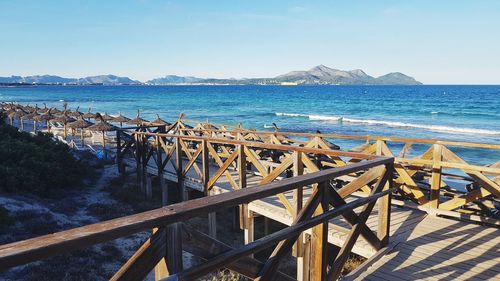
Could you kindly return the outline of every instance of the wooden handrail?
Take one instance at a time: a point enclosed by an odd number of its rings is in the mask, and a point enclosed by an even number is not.
[[[219,138],[214,138],[199,136],[192,136],[173,134],[154,133],[144,132],[132,132],[132,134],[137,135],[142,135],[152,137],[157,136],[167,138],[178,138],[183,140],[194,141],[200,141],[200,142],[204,140],[221,144],[236,145],[245,145],[249,147],[268,149],[272,150],[293,151],[316,154],[335,156],[339,156],[350,157],[360,159],[373,159],[377,157],[373,155],[355,152],[350,152],[335,150],[328,150],[316,148],[311,148],[298,146],[286,145],[282,145],[250,141]]]
[[[322,182],[344,175],[382,165],[393,165],[395,159],[386,157],[379,157],[375,159],[367,160],[341,167],[281,180],[261,186],[246,188],[218,195],[205,197],[188,201],[141,213],[86,226],[0,246],[0,270],[2,270],[58,254],[68,252],[125,236],[182,221],[201,215],[271,196],[315,183]]]
[[[253,133],[259,135],[271,135],[286,136],[309,137],[314,137],[329,138],[333,139],[337,138],[342,139],[352,139],[367,140],[378,141],[376,140],[385,141],[406,143],[435,144],[440,144],[452,146],[456,146],[476,148],[483,148],[500,150],[500,144],[484,143],[469,142],[453,141],[434,139],[407,138],[382,136],[360,135],[325,134],[311,133],[284,132],[284,131],[273,132],[267,131],[256,131],[245,129],[226,130],[216,129],[200,129],[180,128],[179,131],[198,131],[225,133]]]

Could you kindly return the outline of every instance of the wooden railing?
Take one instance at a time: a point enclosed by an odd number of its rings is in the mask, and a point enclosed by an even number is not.
[[[229,268],[247,276],[261,280],[289,280],[293,279],[277,271],[278,265],[303,233],[311,228],[311,257],[309,273],[312,280],[335,280],[340,274],[342,268],[353,246],[360,236],[378,248],[386,246],[389,238],[390,207],[390,194],[397,189],[393,185],[394,158],[377,157],[373,159],[360,159],[358,162],[331,169],[319,171],[262,185],[240,189],[218,195],[205,197],[175,204],[150,211],[27,240],[0,246],[0,270],[24,264],[59,254],[69,252],[143,231],[153,230],[151,236],[111,279],[116,280],[141,280],[155,267],[156,280],[167,277],[171,280],[191,280],[223,267]],[[304,204],[298,210],[292,225],[239,248],[233,249],[193,230],[182,226],[182,222],[194,217],[240,205],[264,198],[298,190],[309,186],[313,188],[312,193]],[[214,251],[207,261],[189,268],[184,268],[182,264],[182,250],[190,247],[183,244],[183,238],[202,239],[206,243],[214,243],[215,247],[207,247]],[[334,257],[330,257],[327,248],[328,221],[338,216],[342,216],[353,226],[339,253]],[[366,221],[377,201],[379,210],[379,224],[376,233],[366,225]],[[274,251],[266,261],[262,262],[251,258],[252,254],[273,246],[275,245]],[[337,179],[343,176],[362,173],[357,182],[339,186]],[[345,197],[361,188],[368,188],[369,194],[346,203]],[[181,152],[183,138],[176,137],[176,146]],[[239,146],[240,152],[248,145],[240,142],[227,142]],[[167,138],[170,136],[157,134],[154,138]],[[195,140],[210,142],[210,140],[193,138]],[[135,136],[149,136],[148,132]],[[360,213],[354,211],[362,206]],[[187,231],[187,235],[181,235],[182,231]],[[204,183],[210,182],[207,178]]]
[[[361,142],[363,144],[350,150],[343,148],[343,150],[360,152],[365,154],[395,157],[396,178],[395,182],[400,188],[401,199],[409,199],[431,212],[450,214],[450,211],[460,212],[461,216],[470,217],[477,215],[495,217],[491,212],[499,204],[500,186],[500,162],[492,163],[488,165],[469,164],[460,155],[460,150],[469,149],[485,150],[494,155],[500,155],[500,144],[490,144],[439,140],[372,136],[362,136],[327,134],[318,134],[283,132],[274,132],[247,130],[236,128],[232,130],[215,129],[205,123],[201,123],[193,128],[179,128],[179,134],[193,136],[205,136],[215,138],[241,139],[275,145],[307,146],[327,151],[338,149],[333,143],[341,139]],[[357,159],[345,161],[338,157],[330,157],[331,161],[320,161],[317,166],[318,169],[342,166]],[[459,180],[463,188],[456,188],[448,182]],[[412,154],[412,147],[417,147],[418,155]]]

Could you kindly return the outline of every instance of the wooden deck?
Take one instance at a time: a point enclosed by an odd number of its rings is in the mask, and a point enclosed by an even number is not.
[[[352,252],[370,259],[371,264],[358,270],[356,280],[453,280],[457,279],[478,280],[494,280],[500,278],[500,230],[492,227],[485,227],[474,224],[432,216],[423,211],[413,208],[391,206],[390,234],[390,246],[377,259],[377,251],[361,237],[353,247]],[[249,204],[249,210],[255,213],[287,225],[291,225],[293,218],[285,209],[276,196],[272,196]],[[338,217],[330,221],[328,236],[328,242],[341,247],[346,240],[350,225],[342,218]],[[203,190],[200,180],[191,169],[186,175],[185,182],[186,186],[199,191]],[[232,191],[231,186],[225,177],[220,177],[213,189],[214,194]],[[247,183],[249,187],[258,185],[262,177],[255,173],[247,173]],[[168,164],[164,174],[165,179],[176,182],[174,165]],[[377,209],[375,207],[366,224],[373,229],[377,223]],[[147,172],[153,175],[157,174],[156,169],[152,163]],[[308,198],[311,192],[309,188],[304,188],[304,202]],[[218,166],[210,166],[210,174],[217,170]],[[135,161],[128,160],[127,164],[134,168]],[[293,194],[289,192],[284,195],[291,200]],[[236,171],[230,170],[231,175],[236,176]]]
[[[500,280],[500,230],[492,227],[485,227],[473,224],[427,215],[423,215],[420,220],[416,220],[404,227],[402,231],[391,238],[390,250],[384,255],[374,260],[370,266],[358,269],[359,275],[352,279],[359,280]]]

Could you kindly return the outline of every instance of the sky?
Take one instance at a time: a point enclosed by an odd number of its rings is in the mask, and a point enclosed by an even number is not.
[[[213,1],[111,0],[102,1],[92,0],[51,1],[31,0],[0,0],[0,76],[50,74],[68,77],[81,77],[102,74],[114,74],[144,81],[171,74],[209,78],[233,78],[272,77],[294,70],[305,70],[320,64],[343,70],[361,69],[373,76],[399,71],[428,84],[500,84],[500,1],[473,0],[341,1],[268,1],[253,0]]]

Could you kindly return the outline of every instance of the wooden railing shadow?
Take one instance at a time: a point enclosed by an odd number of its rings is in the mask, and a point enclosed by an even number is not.
[[[378,265],[382,273],[377,273],[376,269],[362,277],[368,279],[372,276],[376,278],[382,274],[387,278],[392,278],[404,280],[414,280],[439,276],[439,280],[454,280],[461,279],[467,273],[467,279],[476,278],[480,280],[493,279],[500,274],[498,258],[492,260],[491,257],[498,257],[500,243],[493,242],[500,234],[498,229],[485,227],[473,224],[467,224],[457,221],[432,218],[435,223],[446,223],[444,227],[417,234],[418,222],[412,230],[394,234],[393,249],[387,253],[389,259]],[[470,257],[458,257],[469,252],[474,254]],[[449,239],[451,243],[441,243]],[[422,221],[426,225],[428,230],[428,222]],[[441,245],[446,245],[441,248],[435,248]],[[402,229],[406,229],[403,224]]]

